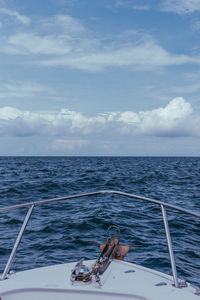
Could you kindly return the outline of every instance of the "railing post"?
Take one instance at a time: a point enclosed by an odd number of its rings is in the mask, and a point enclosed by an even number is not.
[[[31,205],[29,209],[23,223],[19,233],[16,240],[13,248],[7,263],[2,276],[1,279],[2,280],[6,279],[7,275],[9,271],[13,260],[15,255],[20,242],[26,227],[32,212],[34,205]]]
[[[168,223],[167,217],[166,210],[165,206],[162,203],[161,206],[163,218],[165,229],[166,236],[168,245],[169,252],[171,264],[172,272],[174,280],[174,284],[178,289],[179,285],[177,275],[176,265],[175,263],[174,254],[173,252],[171,238]]]

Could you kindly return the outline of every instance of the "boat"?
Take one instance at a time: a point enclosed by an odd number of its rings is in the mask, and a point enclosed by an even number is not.
[[[92,299],[99,300],[124,300],[128,299],[147,300],[196,300],[200,299],[200,288],[196,287],[182,279],[178,278],[167,215],[167,210],[171,209],[200,219],[200,214],[177,206],[153,199],[119,191],[104,190],[87,193],[77,194],[63,197],[30,202],[12,206],[0,208],[0,213],[5,213],[9,211],[26,207],[28,210],[4,270],[0,278],[0,300],[30,300],[34,299],[41,300],[79,300],[88,300]],[[127,262],[123,260],[129,249],[129,245],[120,245],[120,228],[113,223],[108,229],[105,242],[99,245],[100,249],[99,255],[96,259],[76,261],[15,272],[11,271],[11,266],[22,237],[35,206],[55,202],[94,196],[108,194],[116,195],[149,202],[161,207],[162,214],[171,265],[171,274],[166,274],[131,262]]]

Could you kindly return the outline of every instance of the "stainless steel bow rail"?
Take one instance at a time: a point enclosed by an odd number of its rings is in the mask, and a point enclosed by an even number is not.
[[[169,252],[174,283],[175,287],[179,288],[181,285],[178,279],[177,274],[176,266],[174,256],[171,239],[167,217],[166,208],[174,209],[175,210],[191,215],[195,217],[200,218],[200,214],[187,210],[183,208],[156,200],[132,194],[119,191],[109,190],[102,190],[104,191],[99,191],[87,193],[72,195],[64,197],[37,201],[30,202],[12,206],[0,208],[0,212],[5,212],[11,210],[22,208],[29,207],[28,211],[18,235],[13,248],[3,273],[0,280],[5,280],[9,272],[18,247],[29,220],[32,212],[35,205],[39,205],[47,203],[79,198],[91,196],[95,196],[101,194],[115,194],[131,198],[136,199],[147,201],[155,204],[160,205],[162,212],[163,219]]]

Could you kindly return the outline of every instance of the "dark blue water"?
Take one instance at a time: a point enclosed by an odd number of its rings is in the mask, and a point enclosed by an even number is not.
[[[86,192],[109,189],[119,190],[165,201],[200,213],[200,158],[171,158],[101,157],[0,157],[0,206],[3,207],[25,202],[58,197]],[[97,257],[99,253],[98,247],[90,241],[104,242],[106,238],[106,228],[112,224],[119,225],[121,230],[121,242],[140,245],[143,247],[131,249],[125,260],[162,271],[171,274],[169,258],[161,212],[160,208],[150,203],[118,196],[106,195],[102,196],[77,199],[35,207],[12,266],[15,271],[47,265],[79,260],[80,258],[93,259]],[[169,210],[168,217],[179,277],[187,280],[194,284],[199,286],[200,270],[200,220]],[[27,209],[19,209],[5,214],[0,213],[0,272],[3,271],[16,237],[26,213]]]

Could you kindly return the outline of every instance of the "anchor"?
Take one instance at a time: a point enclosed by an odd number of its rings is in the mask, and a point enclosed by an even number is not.
[[[107,230],[107,238],[105,243],[104,244],[100,243],[95,243],[99,245],[100,245],[100,250],[101,252],[98,258],[90,270],[83,264],[83,260],[77,263],[71,274],[71,279],[72,283],[80,281],[85,282],[89,282],[93,279],[91,278],[94,277],[96,282],[100,282],[99,274],[100,275],[102,275],[106,270],[110,264],[113,259],[117,259],[121,260],[125,257],[128,252],[130,248],[130,245],[121,245],[119,244],[120,240],[120,231],[119,227],[115,225],[111,225]],[[117,234],[112,234],[110,235],[111,230],[113,230],[114,228],[117,232]]]

